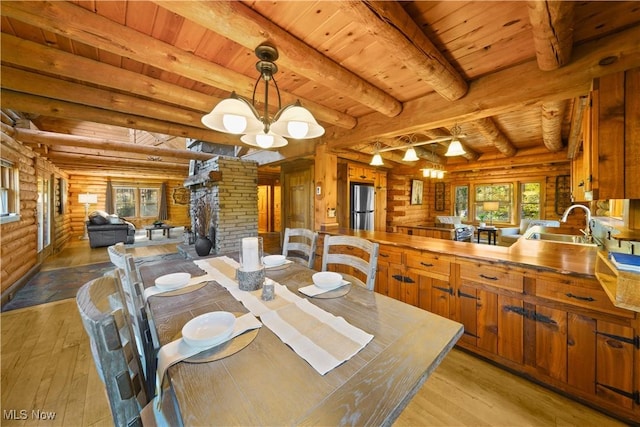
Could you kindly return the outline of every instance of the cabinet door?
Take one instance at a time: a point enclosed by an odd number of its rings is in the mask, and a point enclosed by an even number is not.
[[[418,272],[414,270],[412,277],[415,277],[419,285],[419,307],[431,312],[450,319],[455,315],[453,298],[454,292],[448,281],[434,278]]]
[[[498,295],[498,355],[515,362],[521,364],[523,363],[523,332],[525,312],[522,300],[502,295]]]
[[[634,378],[634,332],[632,328],[597,320],[597,343],[596,392],[598,396],[629,409],[633,408],[634,400],[633,386]]]
[[[464,333],[460,340],[462,341],[477,346],[478,336],[477,332],[478,324],[478,312],[479,314],[478,303],[479,299],[477,295],[477,289],[471,285],[463,284],[458,288],[457,295],[457,312],[456,320],[464,325]]]
[[[567,318],[567,383],[585,392],[595,394],[596,350],[596,323],[595,319],[573,313],[568,313]]]
[[[535,348],[536,352],[535,356],[536,366],[539,372],[564,382],[567,380],[567,313],[564,311],[541,306],[537,306],[533,318],[535,322]]]
[[[480,289],[477,292],[478,301],[477,299],[477,347],[494,354],[498,354],[498,294]]]

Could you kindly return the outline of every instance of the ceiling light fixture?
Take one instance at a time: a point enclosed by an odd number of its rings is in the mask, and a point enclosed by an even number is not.
[[[405,161],[415,161],[419,160],[415,148],[411,146],[407,150],[402,160]]]
[[[275,62],[279,56],[276,48],[268,44],[262,44],[255,49],[255,53],[259,60],[256,64],[256,68],[261,74],[256,81],[251,102],[233,92],[229,98],[223,100],[216,105],[211,112],[202,117],[201,121],[207,127],[217,131],[234,134],[243,134],[240,140],[246,144],[265,149],[282,147],[288,144],[287,138],[300,139],[309,139],[318,137],[324,134],[325,130],[317,122],[311,113],[298,102],[282,107],[280,93],[274,75],[278,70]],[[269,87],[271,81],[274,85],[278,99],[278,111],[272,118],[269,114]],[[264,83],[264,108],[262,117],[256,108],[256,90],[261,79]]]
[[[459,126],[455,124],[451,131],[452,131],[452,140],[445,155],[447,157],[463,155],[467,153],[463,148],[458,138],[460,134],[461,130]]]
[[[377,141],[375,145],[376,149],[375,148],[375,153],[370,163],[370,165],[375,166],[380,166],[384,165],[384,163],[379,151],[380,149],[380,143]]]

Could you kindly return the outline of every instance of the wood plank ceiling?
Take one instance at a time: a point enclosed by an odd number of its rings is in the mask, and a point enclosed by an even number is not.
[[[387,148],[449,135],[457,123],[467,154],[459,157],[444,157],[448,141],[417,147],[422,161],[411,164],[415,169],[435,161],[452,170],[531,161],[562,162],[576,154],[580,144],[579,119],[593,77],[640,66],[640,2],[630,1],[608,2],[436,1],[91,1],[3,1],[1,5],[2,79],[3,138],[19,139],[69,173],[168,173],[184,176],[188,159],[199,157],[185,151],[184,137],[237,146],[238,156],[250,152],[237,137],[208,130],[199,119],[232,91],[251,99],[256,76],[254,47],[268,40],[279,49],[277,81],[283,103],[302,102],[326,128],[326,134],[315,141],[292,141],[271,159],[288,159],[313,155],[315,142],[325,142],[343,158],[368,162],[376,147]],[[403,149],[382,153],[387,167],[402,163]]]

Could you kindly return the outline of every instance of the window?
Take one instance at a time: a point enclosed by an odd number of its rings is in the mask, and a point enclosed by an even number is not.
[[[114,187],[115,212],[119,217],[150,217],[157,218],[159,211],[159,200],[160,192],[159,188],[139,187]]]
[[[520,186],[520,203],[521,219],[541,219],[541,183],[537,182],[530,183],[522,183]]]
[[[455,186],[455,194],[454,201],[455,199],[454,211],[454,215],[462,218],[462,221],[467,221],[469,214],[468,210],[469,208],[469,188],[468,184],[463,186]]]
[[[3,219],[6,217],[16,217],[19,213],[19,172],[10,161],[0,160],[0,214]]]
[[[513,216],[513,184],[509,183],[500,183],[498,184],[490,184],[476,185],[475,190],[474,209],[475,215],[474,220],[483,222],[491,217],[492,222],[505,222],[510,223]],[[484,206],[484,202],[498,202],[499,206],[497,211],[489,212],[485,211]]]

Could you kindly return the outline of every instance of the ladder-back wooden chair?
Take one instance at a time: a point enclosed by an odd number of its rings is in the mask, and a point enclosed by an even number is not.
[[[115,426],[172,425],[179,420],[170,398],[165,398],[163,402],[162,413],[154,410],[155,406],[145,388],[142,367],[135,344],[132,325],[129,321],[130,318],[125,308],[124,299],[118,280],[117,274],[108,274],[84,284],[76,296],[77,306],[90,341],[90,345],[95,364],[101,379],[104,382]],[[164,404],[165,400],[170,404]]]
[[[379,250],[379,244],[371,242],[363,238],[352,236],[334,236],[326,235],[324,238],[324,244],[322,258],[322,271],[336,271],[342,273],[346,280],[364,287],[369,290],[374,290]]]
[[[310,268],[313,268],[315,260],[315,255],[318,237],[318,233],[308,229],[302,228],[286,228],[285,230],[282,255],[303,264]]]

